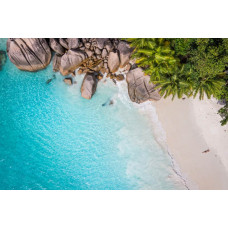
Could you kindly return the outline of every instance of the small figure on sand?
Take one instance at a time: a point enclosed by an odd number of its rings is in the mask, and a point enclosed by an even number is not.
[[[211,151],[208,149],[202,152],[203,153],[207,153]]]

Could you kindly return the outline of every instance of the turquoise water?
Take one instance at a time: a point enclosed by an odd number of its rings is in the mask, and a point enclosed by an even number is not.
[[[63,78],[59,73],[48,85],[46,81],[54,75],[51,65],[44,70],[35,73],[19,71],[8,59],[0,72],[0,189],[178,189],[182,187],[175,179],[175,174],[168,154],[164,152],[154,138],[152,127],[148,124],[149,118],[141,113],[130,101],[123,102],[119,88],[110,81],[99,83],[96,94],[91,100],[85,100],[80,95],[80,85],[84,76],[75,76],[76,84],[69,86],[62,82]],[[5,50],[6,39],[0,39],[0,49]],[[114,99],[114,105],[101,106],[109,99]]]

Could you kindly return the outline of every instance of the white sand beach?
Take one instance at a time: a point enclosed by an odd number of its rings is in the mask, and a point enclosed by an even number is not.
[[[217,113],[218,109],[221,107],[214,98],[210,100],[206,99],[202,101],[198,99],[174,99],[174,102],[169,98],[152,103],[156,108],[157,114],[162,126],[166,133],[166,139],[170,153],[177,163],[183,176],[186,180],[187,186],[191,189],[228,189],[228,126],[221,126],[220,123],[221,118]],[[209,149],[209,152],[203,153],[203,152]]]

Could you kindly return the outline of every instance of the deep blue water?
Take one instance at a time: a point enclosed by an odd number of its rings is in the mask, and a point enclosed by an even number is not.
[[[170,159],[167,153],[163,151],[154,138],[153,130],[149,123],[149,119],[144,115],[129,101],[123,102],[119,89],[111,81],[99,83],[96,93],[91,100],[83,99],[80,95],[80,87],[83,77],[78,75],[74,78],[78,83],[68,87],[63,81],[63,76],[55,72],[56,77],[50,84],[46,84],[47,79],[53,78],[52,65],[41,71],[33,73],[20,71],[8,59],[0,72],[0,189],[180,189],[179,184],[174,180],[175,175],[173,171]],[[6,39],[0,39],[0,50],[6,50]],[[109,99],[114,99],[114,106],[101,106]]]

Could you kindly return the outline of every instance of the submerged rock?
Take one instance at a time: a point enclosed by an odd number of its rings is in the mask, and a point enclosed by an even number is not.
[[[83,52],[79,50],[68,50],[61,58],[60,71],[63,76],[68,75],[76,70],[80,65],[86,57],[86,54]]]
[[[72,78],[68,77],[69,78],[66,78],[63,80],[66,84],[71,85],[73,84],[73,82]]]
[[[117,52],[110,52],[109,56],[108,57],[108,65],[110,72],[115,73],[118,69],[120,65],[120,62],[119,57]]]
[[[53,77],[47,80],[46,83],[46,84],[50,84],[54,78],[55,80],[56,78],[56,76],[54,74]]]
[[[2,50],[0,50],[0,69],[1,71],[1,67],[5,64],[6,60],[6,52]]]
[[[109,105],[113,105],[114,103],[115,102],[111,99],[109,99],[104,103],[102,105],[103,107]]]
[[[51,51],[46,40],[43,38],[17,38],[13,39],[8,39],[7,44],[7,53],[11,62],[16,65],[16,67],[20,69],[20,70],[31,71],[36,71],[42,69],[43,69],[50,63],[51,57]]]
[[[128,91],[130,98],[133,102],[140,103],[144,102],[148,100],[159,100],[161,97],[158,91],[158,90],[155,89],[155,85],[154,84],[150,82],[150,78],[149,76],[145,76],[144,73],[141,68],[137,68],[128,72],[126,78],[128,85]]]
[[[84,78],[82,83],[81,90],[81,96],[86,99],[91,99],[94,94],[96,90],[98,80],[96,74],[94,73],[87,73]]]

